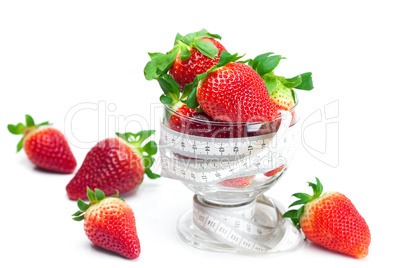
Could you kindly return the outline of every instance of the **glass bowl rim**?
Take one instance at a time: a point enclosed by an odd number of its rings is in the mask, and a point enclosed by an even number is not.
[[[281,114],[278,115],[278,117],[271,121],[247,122],[234,122],[216,121],[212,121],[195,118],[191,117],[178,113],[169,106],[170,105],[163,104],[166,110],[167,110],[173,114],[178,116],[189,120],[190,121],[206,124],[212,125],[227,126],[241,126],[254,125],[268,123],[279,122],[277,121],[281,119]],[[288,111],[291,113],[293,113],[298,105],[299,101],[299,99],[296,93],[297,92],[294,93],[296,102],[295,103],[294,107]]]

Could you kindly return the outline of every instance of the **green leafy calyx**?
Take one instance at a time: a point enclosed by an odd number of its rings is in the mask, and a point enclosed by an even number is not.
[[[286,58],[279,55],[273,55],[273,52],[263,53],[264,54],[259,55],[253,59],[250,59],[246,61],[263,79],[270,95],[274,94],[275,90],[279,87],[285,86],[284,87],[291,91],[293,97],[294,95],[293,88],[304,90],[308,91],[313,89],[312,74],[311,72],[307,72],[296,76],[291,78],[286,78],[282,76],[278,76],[274,74],[274,70],[279,64],[281,60]]]
[[[157,152],[157,145],[155,141],[150,141],[143,146],[144,141],[148,139],[151,135],[155,133],[155,130],[144,130],[137,133],[125,132],[127,133],[115,133],[119,138],[123,139],[132,150],[140,154],[143,160],[145,168],[145,174],[151,179],[155,179],[160,177],[160,175],[156,174],[151,171],[151,167],[155,161],[154,156]]]
[[[16,125],[9,124],[7,127],[10,133],[17,135],[23,135],[23,136],[17,145],[17,152],[18,152],[22,149],[23,145],[24,139],[28,134],[42,126],[51,124],[47,121],[39,124],[35,124],[34,120],[30,115],[26,114],[25,116],[26,122],[25,124],[21,123],[19,123]]]
[[[306,204],[313,201],[317,199],[321,196],[323,190],[323,186],[318,178],[316,178],[316,183],[308,182],[309,186],[313,189],[313,195],[309,195],[305,193],[296,193],[291,196],[293,196],[297,198],[299,198],[288,207],[298,206],[296,205],[302,205],[299,209],[295,210],[290,210],[286,212],[283,216],[283,217],[288,218],[290,218],[296,227],[300,229],[300,218],[304,210]]]
[[[169,69],[172,65],[178,55],[182,61],[188,59],[191,55],[190,51],[191,47],[195,47],[201,53],[206,56],[213,59],[219,54],[219,50],[214,44],[214,43],[204,37],[216,39],[221,39],[220,35],[209,33],[207,30],[203,29],[201,31],[190,33],[184,36],[177,34],[175,40],[173,49],[166,53],[148,53],[151,59],[146,65],[144,69],[144,74],[146,79],[149,80],[157,79],[159,77],[167,73]]]
[[[87,188],[87,195],[90,202],[89,204],[85,203],[84,201],[80,199],[77,201],[77,205],[79,209],[78,211],[73,214],[72,213],[73,220],[78,221],[80,221],[84,219],[85,212],[88,210],[91,205],[98,203],[103,200],[107,198],[118,198],[124,201],[124,199],[118,197],[119,193],[120,192],[116,191],[116,194],[108,197],[105,196],[104,192],[99,189],[95,188],[93,192],[88,186]]]

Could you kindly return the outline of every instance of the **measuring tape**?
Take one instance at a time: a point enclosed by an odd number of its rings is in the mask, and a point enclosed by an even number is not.
[[[297,127],[293,126],[289,128],[292,116],[288,111],[282,111],[281,124],[277,132],[258,136],[242,138],[229,138],[231,139],[201,137],[182,133],[172,130],[162,124],[161,127],[161,135],[159,147],[162,163],[162,170],[161,175],[165,177],[197,183],[215,183],[229,179],[234,178],[264,173],[274,169],[286,163],[299,137],[298,131]]]
[[[301,234],[293,225],[289,220],[282,217],[282,213],[272,200],[261,194],[256,200],[248,204],[238,207],[220,207],[204,203],[194,196],[193,209],[193,221],[198,228],[223,243],[247,252],[266,253],[270,253],[289,250],[295,247],[301,240]],[[274,210],[275,219],[267,219],[263,217],[259,220],[255,217],[256,205],[263,206],[268,206]]]
[[[207,185],[217,183],[229,179],[264,173],[272,170],[289,162],[300,137],[299,130],[297,124],[289,127],[293,116],[287,111],[282,111],[281,124],[277,132],[263,135],[243,138],[212,138],[195,136],[177,132],[161,124],[161,134],[159,148],[162,164],[161,176],[179,180],[187,183]],[[197,195],[194,196],[193,205],[193,223],[201,230],[217,240],[242,251],[253,252],[273,252],[287,250],[298,244],[301,238],[300,232],[295,228],[289,219],[284,219],[276,203],[261,194],[256,200],[248,204],[237,206],[220,206],[211,204],[198,199]],[[255,216],[262,215],[268,207],[275,219],[271,219],[267,216],[259,221]],[[262,125],[253,125],[255,131]]]

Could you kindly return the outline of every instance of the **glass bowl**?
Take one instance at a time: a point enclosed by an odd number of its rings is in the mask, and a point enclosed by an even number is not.
[[[275,120],[267,122],[217,122],[205,114],[192,111],[180,105],[165,106],[161,127],[161,136],[159,147],[162,163],[162,177],[180,180],[188,188],[195,193],[193,201],[193,208],[185,213],[178,221],[177,228],[179,235],[185,242],[198,248],[216,251],[233,252],[270,252],[288,250],[295,247],[300,241],[300,234],[289,221],[283,218],[284,209],[278,202],[263,195],[270,188],[284,175],[291,161],[299,140],[297,105],[290,111],[283,111]],[[222,230],[241,240],[240,246],[218,230],[208,224],[220,226]]]

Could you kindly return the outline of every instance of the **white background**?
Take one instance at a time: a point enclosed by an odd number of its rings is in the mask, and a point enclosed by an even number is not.
[[[246,267],[315,264],[330,267],[376,267],[399,259],[401,236],[399,223],[402,219],[397,206],[400,191],[401,141],[400,121],[402,43],[400,38],[402,21],[398,1],[214,1],[0,1],[0,186],[2,197],[0,220],[0,261],[2,268],[36,264],[45,267],[99,266],[142,267],[161,267],[167,264],[179,267],[216,267],[229,264],[233,267]],[[369,257],[359,260],[325,250],[308,242],[295,252],[267,255],[224,254],[202,251],[184,244],[177,236],[175,229],[177,218],[192,206],[192,193],[179,182],[164,178],[153,181],[146,178],[138,190],[122,195],[135,212],[142,251],[138,260],[131,261],[93,246],[84,233],[82,223],[71,220],[71,214],[77,210],[76,203],[67,198],[65,187],[73,175],[60,175],[35,169],[23,152],[16,154],[15,149],[19,138],[8,133],[6,125],[23,121],[25,113],[31,114],[37,122],[50,121],[67,135],[79,166],[92,145],[117,131],[138,131],[142,128],[158,127],[158,120],[153,116],[161,91],[155,81],[145,81],[142,70],[149,58],[147,52],[166,52],[171,49],[176,32],[186,34],[203,28],[221,35],[224,46],[231,52],[246,53],[246,59],[271,50],[288,58],[280,64],[276,73],[289,77],[308,71],[313,73],[315,89],[311,92],[300,92],[300,109],[304,130],[303,143],[287,173],[279,183],[267,193],[287,206],[293,201],[291,193],[310,190],[305,182],[320,178],[326,191],[340,191],[350,198],[368,223],[372,236]]]

